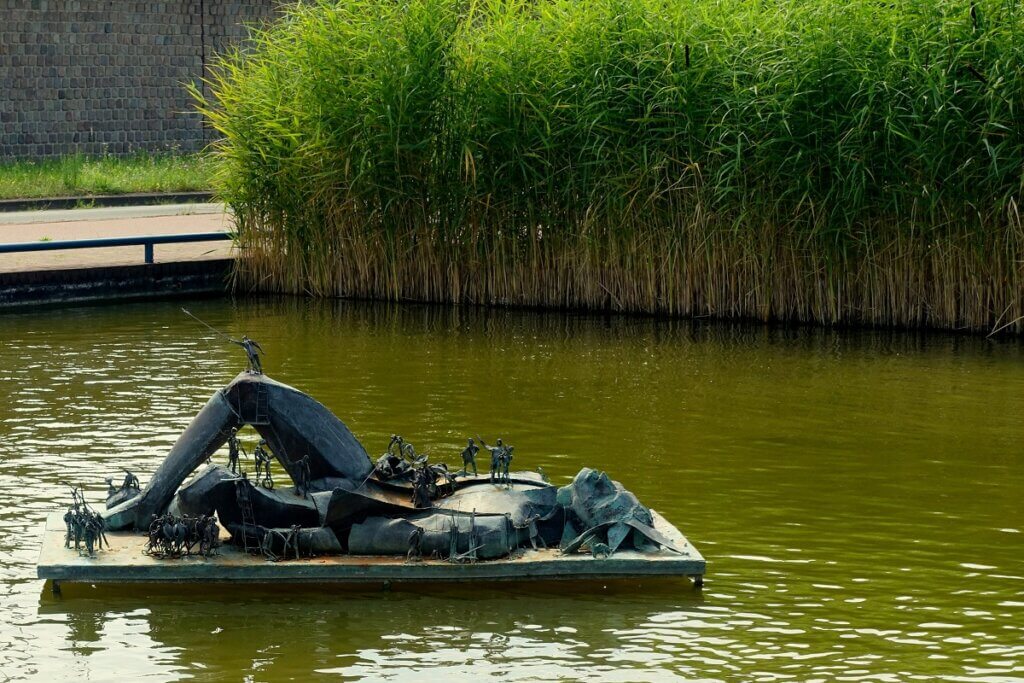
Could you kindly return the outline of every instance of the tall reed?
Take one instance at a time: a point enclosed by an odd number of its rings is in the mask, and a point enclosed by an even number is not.
[[[251,50],[221,56],[200,107],[220,133],[218,187],[235,212],[243,255],[236,276],[243,287],[324,295],[593,308],[772,319],[1024,331],[1024,229],[1018,208],[1024,177],[1024,17],[1015,0],[886,0],[347,0],[297,4],[278,22],[256,32]]]

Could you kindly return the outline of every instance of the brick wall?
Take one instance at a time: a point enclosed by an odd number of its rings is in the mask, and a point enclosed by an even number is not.
[[[204,62],[231,43],[244,41],[249,25],[271,18],[282,0],[168,0],[160,3],[129,0],[0,0],[0,159],[48,157],[79,153],[93,155],[168,150],[197,151],[212,137],[196,113],[182,84],[197,81],[204,72]]]

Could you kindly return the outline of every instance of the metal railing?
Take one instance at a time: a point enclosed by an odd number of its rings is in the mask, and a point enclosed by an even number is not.
[[[101,238],[89,239],[9,243],[0,244],[0,253],[15,253],[71,249],[133,246],[144,245],[144,256],[146,265],[154,263],[154,244],[172,244],[227,240],[232,239],[232,234],[225,232],[205,232],[161,235]]]

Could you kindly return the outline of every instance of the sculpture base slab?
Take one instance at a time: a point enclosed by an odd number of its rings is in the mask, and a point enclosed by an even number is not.
[[[37,578],[60,582],[89,583],[207,583],[230,582],[272,583],[359,583],[505,581],[568,580],[690,576],[699,586],[706,571],[705,560],[677,529],[653,510],[655,527],[687,552],[681,555],[667,551],[648,553],[621,550],[608,558],[594,558],[587,554],[562,555],[557,549],[523,551],[516,557],[470,563],[452,563],[442,560],[425,559],[411,562],[402,557],[340,555],[274,562],[248,554],[231,545],[222,545],[212,557],[189,556],[175,559],[152,557],[143,553],[147,540],[144,534],[125,532],[106,532],[112,548],[97,551],[95,557],[80,556],[77,550],[64,548],[65,528],[60,510],[48,515],[37,570]]]

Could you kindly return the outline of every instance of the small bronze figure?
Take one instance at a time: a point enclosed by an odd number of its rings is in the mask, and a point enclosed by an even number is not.
[[[412,444],[408,442],[404,443],[402,453],[404,458],[412,464],[417,465],[424,463],[428,460],[428,456],[425,454],[417,454]]]
[[[261,438],[253,452],[256,470],[256,487],[261,485],[265,488],[272,490],[274,487],[271,470],[271,464],[273,457],[270,452],[266,449],[267,441]]]
[[[247,355],[249,370],[250,374],[262,374],[262,365],[258,354],[266,354],[258,343],[244,335],[241,340],[236,340],[229,335],[215,328],[196,316],[186,309],[182,308],[182,312],[198,322],[211,331],[226,339],[231,343],[241,346],[245,351]]]
[[[240,473],[240,464],[239,459],[242,448],[237,435],[238,429],[232,428],[228,439],[229,461],[228,465],[231,472],[235,474]]]
[[[137,476],[133,474],[130,470],[124,468],[125,476],[122,485],[122,489],[129,489],[140,490],[140,482]]]
[[[431,489],[435,481],[435,474],[431,468],[425,464],[414,470],[412,496],[411,501],[416,508],[426,508],[431,507],[432,496]]]
[[[111,548],[109,542],[105,535],[106,526],[103,516],[98,512],[94,512],[92,518],[97,540],[97,547],[102,550],[105,545],[107,549]]]
[[[74,550],[80,550],[80,546],[85,537],[85,531],[84,514],[79,510],[75,511],[73,522],[74,544]]]
[[[475,458],[481,447],[476,446],[473,439],[469,437],[468,441],[468,445],[461,453],[463,464],[463,474],[468,475],[468,470],[471,465],[472,467],[474,477],[478,475],[477,464],[476,466]]]
[[[508,486],[511,486],[510,477],[510,464],[513,458],[514,446],[508,446],[503,448],[499,461],[501,468],[501,481]]]
[[[71,548],[71,543],[74,533],[73,529],[74,513],[72,509],[68,508],[67,512],[63,515],[63,520],[66,526],[65,548]]]
[[[295,463],[296,467],[296,492],[304,497],[308,497],[309,485],[311,474],[309,460],[309,454],[305,455]]]
[[[498,438],[495,446],[488,446],[484,440],[478,436],[478,438],[483,448],[490,452],[490,470],[489,475],[491,483],[494,483],[496,477],[500,477],[500,467],[501,459],[504,449],[502,439]]]
[[[241,340],[237,340],[229,338],[230,342],[240,346],[244,349],[247,355],[249,369],[248,371],[253,374],[262,374],[262,367],[259,355],[265,352],[255,340],[251,340],[244,334]]]
[[[151,515],[151,520],[148,532],[148,541],[143,553],[150,554],[156,550],[159,545],[161,535],[162,519],[155,514]]]
[[[216,518],[212,516],[209,516],[204,518],[201,528],[200,547],[200,551],[203,556],[208,557],[212,554],[217,544],[219,533],[219,529]]]
[[[86,554],[89,557],[95,557],[95,541],[96,537],[94,525],[91,521],[84,521],[84,527],[83,531]]]

